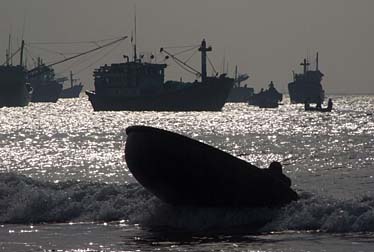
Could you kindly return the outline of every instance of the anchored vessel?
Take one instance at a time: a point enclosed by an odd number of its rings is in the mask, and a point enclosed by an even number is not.
[[[31,101],[34,102],[57,102],[58,99],[62,90],[64,78],[60,79],[57,79],[53,68],[44,64],[42,60],[38,58],[37,66],[33,69],[28,72],[28,79],[33,89],[33,93]]]
[[[280,92],[278,92],[274,86],[274,83],[271,81],[268,89],[264,91],[263,89],[258,93],[257,94],[253,94],[249,99],[248,105],[252,105],[258,106],[261,108],[276,108],[282,100],[283,96]]]
[[[0,67],[0,107],[6,106],[9,107],[27,106],[31,98],[32,90],[30,86],[26,81],[26,75],[27,71],[23,65],[23,53],[24,41],[22,41],[21,48],[19,49],[20,53],[20,64],[15,66],[10,63],[11,55],[10,49],[7,50],[6,57],[6,63]]]
[[[125,149],[125,157],[127,166],[138,181],[147,189],[163,201],[175,205],[187,205],[203,207],[209,206],[232,207],[275,207],[286,204],[298,199],[297,193],[290,187],[291,181],[282,172],[281,165],[276,173],[269,169],[261,169],[241,159],[235,157],[224,151],[179,134],[161,129],[143,126],[131,126],[126,129],[127,137]]]
[[[316,55],[316,68],[314,71],[309,69],[310,64],[306,58],[301,64],[303,67],[303,73],[299,74],[293,74],[294,78],[293,82],[289,83],[288,87],[291,103],[303,103],[307,102],[312,103],[323,103],[325,94],[321,82],[324,75],[322,72],[320,72],[318,64],[319,64],[318,53]]]
[[[250,97],[254,94],[254,89],[250,87],[247,87],[247,84],[241,86],[241,82],[246,80],[250,77],[249,76],[248,74],[238,74],[237,65],[235,68],[235,72],[234,85],[229,94],[227,101],[228,102],[238,103],[243,102],[248,102]]]
[[[95,84],[95,91],[85,91],[95,111],[110,110],[151,111],[218,111],[222,109],[233,85],[234,80],[223,75],[216,77],[208,77],[206,65],[207,52],[213,49],[206,46],[205,40],[203,40],[199,49],[201,53],[201,82],[196,81],[191,83],[176,81],[170,81],[164,82],[164,74],[167,64],[146,63],[137,58],[135,48],[134,51],[134,60],[123,63],[102,66],[94,71]],[[175,59],[174,56],[162,49],[160,49],[171,56]]]
[[[70,87],[68,88],[63,89],[60,95],[60,98],[75,98],[79,97],[80,94],[83,87],[83,86],[81,83],[77,84],[76,83],[78,79],[73,79],[73,74],[74,73],[70,72]]]

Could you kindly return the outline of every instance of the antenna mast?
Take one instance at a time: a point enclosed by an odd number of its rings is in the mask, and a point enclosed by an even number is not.
[[[137,60],[137,53],[136,42],[137,34],[136,27],[137,29],[136,25],[137,27],[136,20],[136,6],[134,6],[134,43],[133,48],[134,46],[133,50],[134,48],[134,62],[138,61]]]

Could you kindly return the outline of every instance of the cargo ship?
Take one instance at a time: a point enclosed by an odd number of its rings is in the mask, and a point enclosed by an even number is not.
[[[303,68],[303,73],[297,74],[293,73],[293,82],[288,83],[288,89],[291,103],[314,103],[319,104],[323,103],[325,97],[325,93],[322,86],[321,82],[324,75],[319,69],[319,58],[317,52],[316,57],[316,70],[309,70],[310,62],[306,59],[300,64]]]

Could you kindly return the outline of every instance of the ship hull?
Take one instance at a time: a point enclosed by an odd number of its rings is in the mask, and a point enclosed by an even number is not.
[[[62,89],[62,85],[59,83],[54,81],[42,83],[38,82],[33,82],[32,80],[31,84],[33,88],[33,93],[31,101],[34,102],[57,102],[57,101],[60,96]]]
[[[300,103],[304,104],[305,102],[312,103],[322,103],[324,100],[324,90],[323,90],[321,85],[313,83],[309,84],[294,82],[292,82],[288,84],[288,86],[289,94],[291,103]]]
[[[243,87],[233,87],[231,90],[227,100],[227,102],[236,103],[244,103],[248,102],[250,98],[253,94],[253,88]]]
[[[0,90],[1,88],[0,97],[0,107],[18,107],[27,106],[30,101],[31,97],[31,89],[27,87],[26,80],[26,74],[24,68],[19,66],[2,66],[0,69]]]
[[[82,90],[83,86],[84,85],[78,85],[65,89],[63,89],[60,95],[60,98],[78,98]]]
[[[85,91],[95,111],[118,111],[122,110],[131,111],[220,111],[224,105],[234,82],[232,78],[220,77],[221,78],[209,77],[205,83],[192,84],[187,87],[176,89],[170,88],[153,95],[135,96],[130,97],[116,96],[102,96],[91,91]]]

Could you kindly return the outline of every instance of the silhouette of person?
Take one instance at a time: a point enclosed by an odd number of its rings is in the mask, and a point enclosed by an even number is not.
[[[321,101],[317,102],[316,107],[317,109],[321,109],[321,102],[319,102]]]
[[[310,107],[310,105],[308,101],[309,100],[305,100],[304,106],[305,110],[308,110]]]
[[[328,103],[328,109],[332,109],[333,103],[331,98],[329,98]]]
[[[289,187],[291,186],[291,179],[287,177],[287,176],[283,174],[282,170],[282,166],[280,162],[274,161],[269,165],[269,167],[268,169],[270,174],[280,180],[284,183]]]

